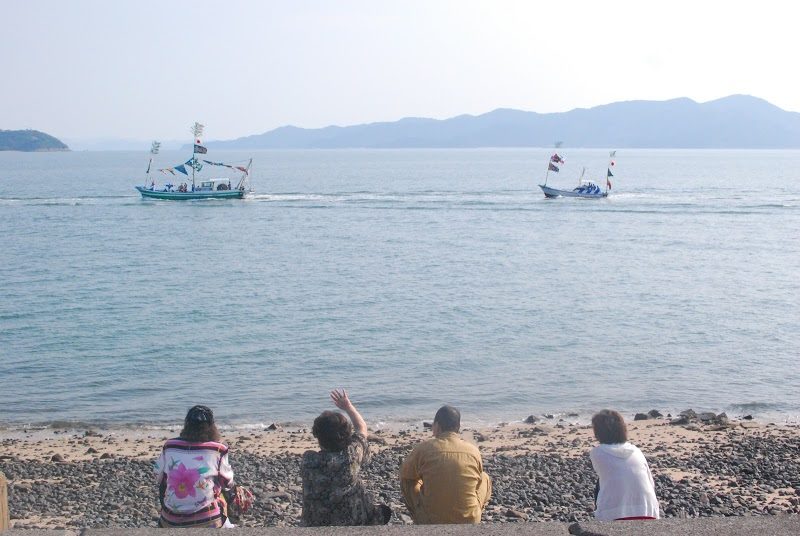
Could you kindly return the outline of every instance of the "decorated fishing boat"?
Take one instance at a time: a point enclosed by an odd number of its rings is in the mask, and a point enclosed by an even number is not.
[[[583,169],[578,179],[578,185],[574,188],[570,190],[560,189],[547,186],[547,182],[550,172],[559,173],[561,168],[565,163],[564,159],[556,152],[550,157],[544,183],[539,185],[546,198],[569,197],[573,197],[591,199],[604,198],[608,197],[609,192],[611,185],[610,179],[613,175],[611,169],[615,164],[614,159],[616,151],[609,152],[609,162],[607,167],[606,184],[605,189],[602,189],[593,182],[584,178],[586,168]]]
[[[252,192],[250,177],[252,158],[245,162],[231,163],[218,162],[198,158],[198,155],[207,155],[207,148],[202,145],[201,138],[204,126],[196,122],[191,129],[194,135],[193,153],[191,158],[182,164],[155,170],[169,177],[179,177],[176,173],[186,175],[186,181],[176,185],[169,179],[157,187],[155,179],[151,177],[153,158],[160,150],[160,142],[154,141],[151,147],[151,154],[146,173],[145,185],[135,187],[144,198],[171,200],[224,199],[242,199]],[[236,176],[232,179],[228,177],[200,178],[200,172],[204,169],[225,167]],[[191,184],[187,181],[191,170]]]

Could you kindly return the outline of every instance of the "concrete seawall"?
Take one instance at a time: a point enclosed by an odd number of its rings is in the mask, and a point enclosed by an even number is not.
[[[233,534],[244,536],[428,536],[436,535],[447,536],[567,536],[571,534],[578,536],[697,536],[709,535],[740,536],[800,536],[800,516],[794,515],[777,516],[758,516],[727,518],[673,519],[654,521],[602,522],[585,522],[573,524],[544,522],[534,523],[487,524],[471,526],[443,525],[426,526],[398,525],[374,527],[330,527],[314,528],[284,527],[260,528],[238,528]],[[159,529],[155,528],[121,529],[48,530],[13,529],[3,533],[3,536],[165,536],[206,535],[219,534],[219,529],[200,529],[189,531],[182,529]]]

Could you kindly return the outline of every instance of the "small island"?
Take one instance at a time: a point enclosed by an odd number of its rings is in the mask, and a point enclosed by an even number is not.
[[[34,152],[57,151],[69,151],[69,147],[58,139],[45,133],[35,130],[0,130],[0,151],[15,151]]]

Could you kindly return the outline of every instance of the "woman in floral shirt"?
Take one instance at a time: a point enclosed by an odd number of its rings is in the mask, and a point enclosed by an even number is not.
[[[228,447],[220,442],[220,435],[214,422],[213,412],[208,407],[199,405],[191,408],[186,415],[184,426],[179,438],[169,440],[164,444],[162,452],[156,463],[155,471],[158,482],[161,506],[160,527],[216,527],[231,526],[227,521],[227,509],[225,501],[221,494],[222,490],[234,488],[233,473],[228,458]]]
[[[368,461],[367,427],[362,417],[350,401],[345,391],[333,390],[330,396],[336,406],[346,412],[350,420],[339,412],[325,411],[315,420],[312,431],[319,443],[321,451],[306,451],[302,458],[301,470],[303,485],[302,525],[307,526],[375,525],[388,523],[392,512],[388,506],[375,504],[372,495],[366,489],[360,475],[361,466]]]

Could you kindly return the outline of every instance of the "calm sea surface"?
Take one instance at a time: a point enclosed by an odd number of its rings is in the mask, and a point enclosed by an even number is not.
[[[577,413],[584,417],[605,406],[627,411],[702,409],[797,422],[800,412],[800,151],[619,150],[611,197],[605,200],[545,200],[538,189],[551,149],[514,150],[411,150],[255,151],[254,198],[243,201],[164,202],[141,199],[132,187],[143,182],[148,155],[134,152],[0,153],[0,425],[70,421],[115,424],[178,424],[191,404],[208,403],[223,422],[241,425],[286,421],[305,422],[329,406],[327,390],[344,385],[369,422],[429,419],[442,402],[460,406],[468,423],[521,419],[532,413]],[[583,165],[602,185],[608,152],[565,149],[563,173],[550,175],[549,185],[572,187]],[[186,153],[159,154],[158,167],[181,163]],[[243,160],[251,154],[228,152],[209,155],[213,160]]]

